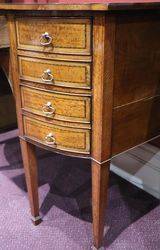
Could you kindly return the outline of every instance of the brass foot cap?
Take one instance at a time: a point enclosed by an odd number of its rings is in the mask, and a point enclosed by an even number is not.
[[[97,248],[94,246],[93,245],[91,249],[94,250],[105,250],[105,248],[103,246],[99,248]]]
[[[42,221],[41,216],[36,216],[38,217],[31,216],[32,223],[35,225],[39,225],[41,222]]]

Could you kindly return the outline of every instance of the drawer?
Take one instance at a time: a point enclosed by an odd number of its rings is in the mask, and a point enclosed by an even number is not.
[[[31,118],[25,116],[23,119],[24,119],[24,124],[25,136],[31,139],[39,142],[45,145],[47,145],[53,148],[70,152],[89,154],[90,152],[90,131],[86,129],[71,128],[67,127],[59,126],[50,124]]]
[[[17,18],[16,20],[17,40],[18,48],[28,50],[39,51],[51,53],[78,54],[91,55],[91,20],[87,18],[82,19],[68,18],[62,19],[64,18],[39,18],[25,17],[27,18],[21,17],[23,18]]]
[[[39,90],[26,87],[21,87],[22,103],[22,108],[27,111],[50,118],[51,119],[56,119],[74,122],[82,122],[89,123],[90,121],[90,98],[88,97],[70,95],[58,93],[53,93],[42,90]]]
[[[64,62],[51,60],[47,60],[31,58],[23,57],[19,57],[19,65],[20,79],[25,80],[47,84],[52,84],[58,86],[70,87],[75,88],[85,88],[89,89],[90,87],[90,74],[91,76],[90,69],[90,64],[88,63],[68,62]]]

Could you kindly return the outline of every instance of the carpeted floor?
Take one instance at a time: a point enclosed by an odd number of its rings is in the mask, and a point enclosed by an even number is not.
[[[43,222],[37,227],[33,226],[29,218],[30,215],[21,156],[17,134],[17,130],[14,130],[0,135],[0,250],[24,250],[28,249],[37,250],[87,250],[91,249],[92,242],[91,223],[91,187],[90,165],[89,161],[69,158],[61,156],[40,150],[37,151],[39,162],[39,189],[41,208],[41,213],[43,217]],[[160,208],[158,200],[123,180],[117,176],[111,173],[109,195],[109,206],[106,213],[106,223],[109,227],[108,233],[105,237],[105,248],[111,250],[148,250],[160,250]]]

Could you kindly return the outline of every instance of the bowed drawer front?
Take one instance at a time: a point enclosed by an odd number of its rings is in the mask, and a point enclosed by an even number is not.
[[[90,55],[91,51],[90,37],[91,29],[91,20],[86,18],[82,19],[68,18],[62,19],[64,18],[27,18],[21,17],[23,18],[17,18],[16,23],[17,35],[18,49],[24,49],[28,50],[41,51],[51,53],[77,54]]]
[[[56,119],[74,122],[82,122],[89,123],[90,121],[90,98],[88,97],[74,95],[70,95],[62,93],[55,93],[49,92],[42,90],[36,90],[31,88],[25,87],[21,87],[22,103],[22,108],[27,111],[50,118],[51,119]]]
[[[54,85],[68,87],[85,88],[89,89],[90,87],[90,64],[88,63],[74,62],[68,62],[53,60],[46,60],[24,57],[19,57],[20,79],[25,80],[43,83],[46,84],[52,84]]]
[[[78,153],[89,154],[90,150],[90,131],[86,129],[82,129],[66,127],[49,124],[46,123],[38,120],[26,117],[24,117],[24,122],[25,136],[33,140],[35,140],[41,143],[49,146],[53,148],[63,150],[65,151]]]

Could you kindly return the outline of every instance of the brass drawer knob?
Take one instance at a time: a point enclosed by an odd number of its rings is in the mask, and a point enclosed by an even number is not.
[[[50,36],[48,32],[43,33],[40,37],[40,43],[42,46],[46,46],[50,45],[52,41],[52,37]]]
[[[45,115],[50,117],[51,115],[52,117],[55,112],[55,108],[53,106],[52,108],[52,103],[50,102],[48,102],[45,104],[44,105],[42,108],[42,110],[44,114]]]
[[[43,80],[41,81],[48,82],[46,83],[52,82],[53,78],[53,74],[52,76],[51,71],[52,70],[48,69],[44,71],[41,78]]]
[[[56,145],[56,141],[52,133],[49,133],[45,138],[45,140],[46,144],[51,145],[57,146]]]

